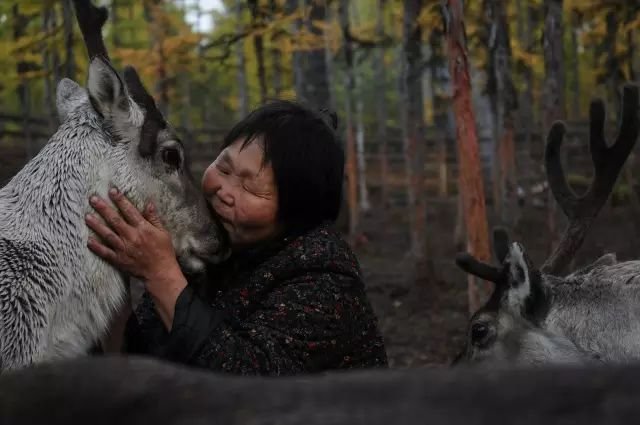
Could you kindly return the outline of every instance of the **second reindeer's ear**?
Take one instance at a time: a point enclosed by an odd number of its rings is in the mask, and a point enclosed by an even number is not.
[[[523,247],[519,243],[515,242],[510,245],[507,259],[508,275],[507,303],[510,309],[516,312],[520,312],[525,304],[532,291],[532,272],[531,263]]]
[[[505,260],[509,252],[509,237],[508,233],[506,229],[502,227],[495,227],[493,230],[493,249],[497,260],[501,265]]]

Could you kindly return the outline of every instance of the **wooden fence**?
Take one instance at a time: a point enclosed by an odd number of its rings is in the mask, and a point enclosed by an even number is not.
[[[18,171],[47,141],[54,132],[58,122],[52,117],[24,117],[13,114],[0,112],[0,185]],[[426,157],[424,162],[425,190],[429,196],[451,196],[457,194],[457,179],[458,169],[454,140],[445,140],[446,135],[438,129],[430,127],[426,129]],[[544,150],[544,139],[538,131],[527,135],[518,131],[515,138],[516,160],[518,167],[518,184],[527,187],[544,180],[543,156]],[[225,131],[219,128],[207,127],[195,129],[176,128],[183,139],[191,161],[194,175],[199,176],[216,156]],[[569,122],[564,147],[570,172],[590,176],[592,167],[588,151],[588,122]],[[405,181],[405,162],[402,142],[399,129],[390,128],[386,157],[388,166],[387,187],[395,192],[399,202],[403,204]],[[378,145],[372,140],[365,145],[365,157],[367,186],[374,191],[382,187],[381,158]],[[486,184],[491,182],[492,142],[491,138],[480,138],[479,143]],[[487,199],[490,203],[492,190],[486,190]]]

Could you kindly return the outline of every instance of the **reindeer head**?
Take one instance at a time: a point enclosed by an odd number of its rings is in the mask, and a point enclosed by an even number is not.
[[[202,259],[219,260],[228,254],[224,230],[214,219],[203,197],[192,179],[184,148],[178,136],[159,111],[153,99],[146,90],[134,68],[126,67],[122,78],[110,64],[101,34],[101,28],[106,20],[106,9],[94,7],[89,0],[74,0],[78,20],[89,53],[90,61],[86,91],[70,80],[63,80],[58,87],[58,110],[61,120],[71,120],[77,113],[89,115],[84,125],[91,128],[91,135],[102,156],[101,164],[96,164],[96,181],[92,189],[104,196],[109,186],[115,185],[140,209],[147,200],[153,200],[165,225],[173,237],[173,242],[181,264],[188,272],[197,271],[203,267]]]
[[[514,241],[510,246],[501,246],[501,267],[495,269],[495,289],[486,305],[473,315],[468,325],[466,346],[455,361],[498,366],[507,364],[518,365],[569,362],[573,363],[583,361],[585,357],[571,341],[547,331],[542,325],[553,301],[552,296],[551,285],[557,284],[558,278],[543,273],[533,265],[522,245]],[[459,257],[460,262],[468,261]]]
[[[620,171],[633,147],[638,135],[638,89],[633,86],[626,86],[623,95],[623,109],[618,137],[615,143],[608,147],[604,137],[605,110],[601,101],[592,102],[590,113],[590,148],[596,176],[584,195],[576,196],[567,183],[562,166],[559,153],[564,131],[564,124],[558,122],[554,124],[549,133],[545,155],[547,178],[553,194],[569,220],[568,227],[555,250],[539,270],[534,268],[523,247],[517,243],[509,244],[507,233],[502,229],[495,229],[493,245],[496,256],[501,265],[497,267],[481,262],[469,254],[459,254],[456,260],[457,265],[468,273],[495,284],[494,291],[485,306],[474,314],[469,322],[466,347],[454,362],[471,362],[495,365],[576,362],[584,361],[588,358],[573,342],[562,336],[548,331],[543,325],[553,301],[553,286],[565,280],[579,277],[579,272],[565,278],[556,277],[568,264],[584,239],[586,232],[610,194]],[[616,260],[609,254],[587,268],[609,263]]]

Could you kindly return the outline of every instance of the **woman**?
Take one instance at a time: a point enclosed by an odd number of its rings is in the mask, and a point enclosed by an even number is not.
[[[222,151],[203,176],[202,187],[209,204],[227,231],[233,252],[229,260],[211,269],[204,279],[187,279],[179,268],[169,236],[150,203],[141,214],[116,190],[109,195],[120,211],[113,210],[103,199],[91,198],[91,204],[107,225],[90,214],[86,223],[105,243],[91,238],[88,245],[91,250],[123,271],[144,281],[146,291],[142,301],[127,323],[125,339],[127,352],[145,354],[191,365],[232,373],[277,375],[319,372],[326,370],[386,366],[387,362],[383,343],[373,311],[367,298],[356,258],[348,246],[330,226],[337,218],[341,202],[344,156],[335,129],[335,116],[330,126],[321,115],[292,102],[277,101],[257,109],[232,129],[223,142]]]

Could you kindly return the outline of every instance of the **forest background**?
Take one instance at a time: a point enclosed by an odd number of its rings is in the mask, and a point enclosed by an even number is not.
[[[367,286],[384,331],[392,364],[402,366],[448,362],[464,338],[466,316],[481,305],[489,288],[455,269],[454,253],[465,249],[486,260],[490,259],[490,228],[499,224],[527,246],[537,264],[550,254],[566,222],[546,189],[543,161],[546,134],[553,120],[566,120],[568,128],[564,149],[569,180],[577,192],[588,186],[593,172],[587,144],[589,101],[598,96],[606,102],[611,136],[615,131],[623,82],[636,80],[640,65],[636,47],[640,24],[640,0],[243,0],[93,0],[108,8],[110,16],[103,32],[115,68],[134,65],[170,122],[178,129],[193,158],[196,179],[214,157],[226,131],[252,109],[274,98],[296,99],[313,107],[337,110],[346,156],[345,207],[339,224],[361,259]],[[88,60],[70,0],[1,0],[0,13],[0,185],[4,184],[44,145],[57,126],[55,86],[64,76],[84,83]],[[609,202],[573,264],[577,266],[606,251],[616,251],[619,258],[637,258],[640,204],[634,171],[638,163],[633,152]]]

